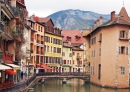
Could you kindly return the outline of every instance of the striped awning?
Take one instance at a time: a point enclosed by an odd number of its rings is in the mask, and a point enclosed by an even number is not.
[[[13,64],[7,64],[7,65],[12,67],[13,69],[18,70],[20,69],[20,66]]]
[[[0,64],[0,70],[13,69],[11,67],[4,65]]]

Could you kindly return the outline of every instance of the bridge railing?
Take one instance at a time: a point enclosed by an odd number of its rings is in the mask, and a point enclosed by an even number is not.
[[[62,76],[88,76],[90,75],[85,72],[45,72],[43,73],[39,73],[35,75],[40,76],[49,76],[53,75]]]

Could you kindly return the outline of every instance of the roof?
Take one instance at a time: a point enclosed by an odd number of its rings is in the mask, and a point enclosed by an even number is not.
[[[110,20],[101,25],[96,28],[91,32],[88,34],[88,35],[94,32],[95,30],[96,32],[96,29],[104,27],[106,27],[117,24],[124,25],[130,25],[130,19],[126,11],[125,7],[122,7],[120,11],[120,12],[117,17],[116,16],[114,20]],[[86,36],[87,36],[87,35],[86,34]]]
[[[70,42],[73,43],[84,43],[85,41],[82,36],[81,32],[78,30],[62,30],[62,34],[64,37],[63,36],[63,41],[66,41],[67,39],[67,37],[71,37],[71,38]],[[77,40],[75,36],[76,36],[76,35],[80,37],[78,40]]]
[[[70,44],[65,42],[63,43],[63,47],[68,47],[70,48],[74,47]]]
[[[126,7],[122,7],[118,16],[123,17],[123,19],[130,22],[130,19],[125,8]]]
[[[72,49],[75,51],[84,51],[84,50],[78,47],[73,47]]]
[[[33,19],[38,22],[45,23],[46,25],[48,21],[51,21],[52,25],[54,26],[52,19],[47,17],[44,18],[35,16]]]

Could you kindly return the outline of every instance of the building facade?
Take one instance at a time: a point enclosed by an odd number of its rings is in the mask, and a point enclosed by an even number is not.
[[[14,83],[18,83],[16,82],[20,81],[20,62],[22,57],[21,52],[21,46],[24,41],[23,37],[24,19],[27,15],[27,12],[26,7],[24,3],[24,0],[1,0],[0,3],[0,54],[0,60],[1,64],[0,65],[3,67],[0,67],[5,69],[0,69],[1,76],[0,77],[0,81],[2,85],[6,80],[6,82],[11,81]],[[6,68],[6,67],[10,67],[11,68]]]
[[[63,61],[62,66],[62,72],[72,72],[72,62],[73,64],[72,59],[73,61],[72,56],[72,47],[73,47],[70,42],[63,42],[63,46],[62,59],[62,63]]]
[[[85,67],[86,61],[86,44],[85,40],[82,35],[82,33],[78,30],[63,30],[62,33],[63,37],[64,35],[63,41],[68,42],[70,42],[73,48],[72,49],[72,66],[71,71],[74,72],[78,72],[78,71],[82,72],[86,72],[86,67],[85,69],[86,65]]]
[[[89,43],[89,49],[90,59],[89,57],[90,65],[90,81],[93,83],[100,85],[104,87],[110,87],[121,88],[125,88],[129,87],[129,56],[128,52],[129,44],[129,38],[130,24],[130,20],[126,11],[125,7],[122,7],[121,11],[120,9],[120,12],[116,18],[115,11],[111,12],[111,16],[110,20],[103,24],[101,23],[102,21],[102,17],[101,17],[97,20],[94,23],[94,30],[86,37]]]

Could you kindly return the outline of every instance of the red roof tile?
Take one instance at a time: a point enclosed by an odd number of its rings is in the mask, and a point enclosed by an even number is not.
[[[74,43],[84,43],[85,41],[81,34],[82,33],[78,30],[62,30],[62,35],[64,36],[63,41],[66,41],[68,36],[71,37],[71,41],[69,42]],[[75,36],[78,35],[80,38],[77,40]]]

